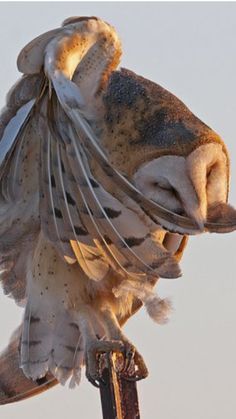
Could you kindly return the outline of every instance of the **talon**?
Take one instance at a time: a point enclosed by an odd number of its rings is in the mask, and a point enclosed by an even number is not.
[[[121,377],[122,375],[122,378],[128,381],[139,381],[146,378],[148,375],[148,370],[146,366],[142,357],[134,347],[132,347],[133,351],[132,352],[132,359],[130,360],[128,368],[122,372]]]
[[[139,374],[139,370],[134,373],[133,375],[125,373],[124,373],[121,375],[124,380],[125,378],[125,380],[134,382],[139,381],[146,378],[148,375],[148,371],[146,368],[146,370]]]
[[[88,380],[94,387],[99,388],[100,388],[100,384],[98,380],[95,379],[88,374],[86,374],[86,376]]]
[[[128,372],[132,364],[133,358],[134,360],[135,352],[135,348],[131,344],[127,344],[125,348],[125,351],[123,351],[123,366],[120,372],[120,373],[127,372]]]
[[[102,378],[100,378],[100,381],[99,379],[100,384],[105,385],[108,383]]]
[[[134,361],[135,353],[135,348],[132,346],[131,345],[126,354],[126,365],[125,370],[128,372],[132,364],[133,359]]]
[[[146,378],[145,376],[136,376],[122,375],[122,378],[126,380],[126,381],[135,382],[139,381]]]

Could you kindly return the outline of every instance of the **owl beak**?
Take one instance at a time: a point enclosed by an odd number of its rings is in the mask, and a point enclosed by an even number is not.
[[[205,229],[210,232],[221,233],[227,233],[236,230],[236,210],[230,205],[226,203],[218,203],[208,208],[208,214],[207,221],[205,224]]]

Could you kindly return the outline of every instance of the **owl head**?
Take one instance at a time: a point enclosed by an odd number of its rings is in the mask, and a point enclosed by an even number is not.
[[[143,203],[144,198],[159,205],[159,210],[168,220],[166,226],[170,226],[174,220],[176,224],[181,225],[181,217],[189,217],[198,227],[199,231],[203,231],[207,222],[218,223],[218,227],[208,226],[209,231],[231,231],[235,222],[235,212],[227,203],[229,187],[229,158],[226,147],[220,136],[198,118],[175,96],[160,86],[125,69],[117,70],[121,54],[121,43],[114,28],[105,22],[95,17],[74,17],[66,20],[62,27],[44,34],[32,41],[23,49],[18,58],[18,68],[26,74],[39,73],[43,70],[49,80],[49,84],[55,91],[59,102],[74,121],[76,111],[80,111],[80,134],[88,137],[87,146],[93,139],[93,147],[99,147],[105,166],[109,165],[124,178],[116,187],[121,188],[125,180],[131,184],[129,191],[136,188],[143,196],[135,194],[139,204]],[[91,162],[98,177],[101,170],[96,162]],[[228,227],[222,228],[225,221]]]
[[[111,73],[106,90],[103,94],[104,114],[101,124],[103,128],[100,136],[103,147],[107,151],[110,163],[126,175],[148,198],[179,214],[186,214],[196,220],[200,225],[204,223],[214,207],[227,202],[229,183],[229,158],[226,147],[220,136],[198,118],[175,96],[162,87],[126,69]]]

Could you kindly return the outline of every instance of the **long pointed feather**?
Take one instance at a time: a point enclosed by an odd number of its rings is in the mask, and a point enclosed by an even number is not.
[[[117,271],[122,275],[128,276],[132,274],[127,271],[128,264],[127,262],[123,263],[115,254],[110,242],[107,239],[102,233],[98,224],[94,217],[92,212],[88,205],[86,198],[80,188],[79,185],[74,182],[74,192],[73,197],[77,197],[77,203],[83,222],[88,230],[90,234],[94,239],[94,243],[98,247],[113,269]],[[62,156],[63,163],[66,171],[70,172],[71,169],[69,164],[68,157],[64,153]],[[139,275],[133,274],[135,277]]]
[[[113,214],[120,214],[121,220],[119,224],[121,228],[122,222],[128,227],[129,223],[128,219],[129,211],[124,207],[114,198],[109,194],[100,186],[93,188],[92,183],[95,183],[95,178],[94,180],[88,167],[86,168],[81,155],[82,153],[82,148],[78,148],[75,137],[71,130],[71,136],[76,156],[86,184],[84,188],[85,194],[89,192],[91,194],[87,198],[91,204],[93,212],[97,213],[97,217],[105,232],[117,248],[120,253],[124,255],[133,265],[138,267],[142,272],[150,274],[155,271],[165,277],[165,270],[163,270],[162,264],[167,262],[167,258],[171,260],[171,255],[167,253],[163,247],[162,254],[155,258],[154,266],[145,262],[145,251],[142,258],[141,256],[142,252],[140,252],[140,245],[144,243],[147,238],[148,232],[146,228],[144,229],[146,234],[139,239],[133,237],[125,239],[116,228],[115,223],[108,216],[103,206],[107,201],[109,204],[108,210]],[[174,269],[174,277],[179,275],[178,269]],[[174,259],[173,259],[170,264],[173,270],[173,265],[177,265]],[[136,249],[135,252],[129,244],[129,242],[133,244]],[[147,253],[150,256],[151,247]],[[77,180],[81,182],[78,174]],[[118,207],[116,210],[111,209]],[[135,214],[133,214],[133,218],[135,218]],[[167,275],[169,276],[170,269]]]
[[[67,178],[70,179],[70,185],[71,193],[76,202],[76,204],[84,224],[88,230],[90,234],[94,239],[94,242],[105,258],[113,268],[115,270],[126,276],[131,275],[126,269],[130,263],[126,262],[122,263],[115,254],[115,249],[112,249],[112,245],[108,243],[106,239],[101,232],[99,227],[93,216],[92,212],[87,203],[86,199],[84,195],[71,172],[71,168],[68,160],[69,156],[61,148],[61,155],[62,161],[64,168],[64,172],[67,174]],[[58,137],[63,139],[65,144],[68,142],[66,126],[66,121],[64,117],[64,112],[58,115],[57,120]],[[140,275],[136,274],[133,274],[135,278]]]
[[[89,278],[100,280],[105,276],[108,270],[108,265],[104,260],[103,255],[97,250],[95,245],[84,224],[83,224],[73,196],[76,194],[71,193],[69,178],[71,178],[70,171],[62,169],[62,154],[63,154],[61,137],[56,126],[56,124],[52,122],[55,120],[54,113],[54,108],[56,108],[55,102],[53,106],[50,107],[50,113],[48,120],[52,135],[52,155],[54,178],[53,182],[56,190],[60,205],[60,210],[62,211],[65,231],[70,240],[71,245],[80,265]]]
[[[107,175],[113,177],[119,187],[127,193],[137,202],[154,213],[159,223],[168,229],[172,228],[178,232],[183,233],[195,234],[200,232],[198,227],[194,222],[187,218],[176,214],[171,211],[148,199],[132,184],[120,173],[110,165],[108,160],[104,153],[99,146],[99,142],[91,128],[82,115],[83,112],[81,108],[81,97],[79,89],[75,84],[60,74],[60,85],[57,80],[58,75],[55,73],[52,79],[58,98],[65,112],[74,124],[80,139],[84,145],[103,168]],[[73,94],[74,104],[71,97]],[[67,101],[67,90],[69,95]]]
[[[70,238],[70,242],[75,253],[78,261],[81,267],[89,278],[94,279],[101,279],[100,277],[98,278],[95,276],[97,275],[92,268],[92,264],[88,260],[89,255],[93,256],[88,249],[86,249],[84,245],[80,242],[81,238],[79,236],[76,232],[76,226],[81,229],[83,228],[82,225],[78,227],[79,216],[78,218],[73,220],[71,212],[69,208],[68,197],[64,188],[64,186],[61,166],[60,149],[59,143],[57,143],[57,149],[56,151],[58,160],[57,161],[59,172],[59,178],[61,189],[63,196],[63,202],[60,207],[61,209],[65,208],[69,223],[70,223],[71,231],[73,234],[74,238]],[[104,276],[102,273],[102,277]],[[65,215],[65,210],[64,213]]]
[[[140,262],[140,267],[143,271],[145,266],[147,272],[155,270],[163,276],[172,277],[178,276],[180,272],[175,261],[162,245],[158,245],[153,243],[148,236],[148,230],[141,222],[136,220],[137,225],[133,230],[128,227],[132,220],[137,218],[136,214],[132,213],[128,210],[118,201],[109,194],[98,184],[97,184],[90,171],[88,165],[85,167],[86,163],[79,157],[83,150],[78,150],[75,137],[72,146],[70,140],[75,135],[68,124],[71,124],[62,116],[58,117],[57,124],[68,150],[67,155],[70,161],[70,164],[78,185],[82,188],[86,201],[91,203],[89,205],[100,226],[103,231],[102,236],[108,236],[110,241],[112,240],[115,245],[111,245],[119,248],[119,255],[123,254],[126,259],[130,260],[130,257],[127,257],[127,250],[133,257],[133,263],[137,270],[137,262]],[[119,232],[115,226],[122,228],[122,223],[124,223],[124,230],[131,231],[132,235],[126,241]],[[111,220],[107,215],[105,210],[112,212],[112,207],[118,209],[113,212],[117,215],[121,214],[116,224],[116,220]],[[140,232],[140,239],[136,241],[137,231],[140,228],[144,229],[143,235]],[[135,252],[129,247],[129,240],[135,248]],[[74,159],[76,155],[80,161],[76,163]],[[148,260],[148,263],[145,262],[145,256]],[[107,202],[108,208],[104,210]],[[59,123],[63,120],[63,124]]]
[[[2,137],[0,143],[0,179],[3,175],[5,166],[11,155],[16,145],[16,141],[20,136],[20,134],[26,125],[29,119],[33,109],[36,99],[31,99],[30,101],[18,109],[15,116],[10,120],[5,129]]]
[[[51,150],[50,146],[51,142],[51,135],[46,123],[46,118],[42,116],[39,120],[39,127],[41,138],[41,155],[40,160],[41,166],[39,182],[40,192],[40,214],[43,231],[46,235],[58,249],[63,258],[65,256],[71,259],[72,264],[73,262],[73,254],[68,239],[63,240],[63,228],[61,210],[54,205],[52,186],[51,169]]]

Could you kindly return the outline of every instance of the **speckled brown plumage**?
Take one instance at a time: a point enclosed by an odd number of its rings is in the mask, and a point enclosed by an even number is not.
[[[159,85],[126,69],[122,69],[112,73],[106,90],[103,95],[105,110],[104,120],[98,125],[103,127],[101,135],[102,143],[109,156],[111,163],[130,177],[139,166],[146,161],[167,154],[186,156],[199,145],[215,142],[221,143],[227,155],[227,150],[220,136],[191,112],[183,102],[174,95]]]

